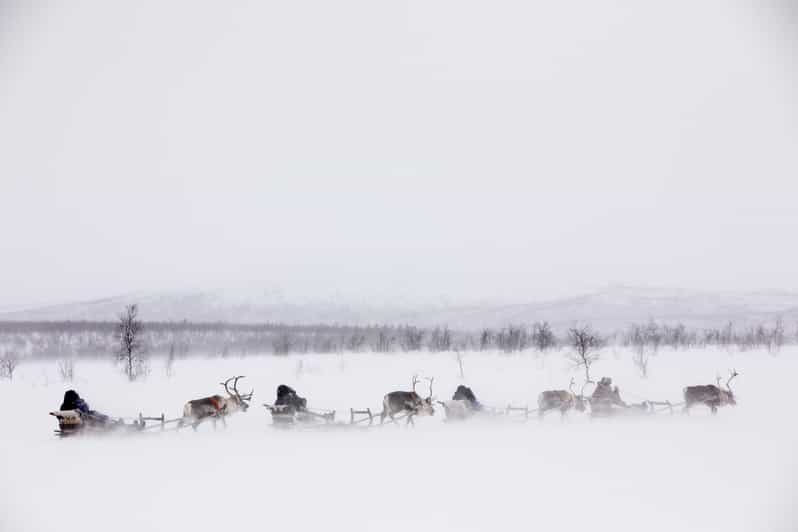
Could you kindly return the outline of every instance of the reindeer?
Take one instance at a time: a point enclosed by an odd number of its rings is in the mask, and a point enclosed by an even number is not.
[[[244,376],[236,376],[228,379],[224,382],[220,384],[224,387],[228,397],[223,397],[219,395],[215,395],[199,399],[188,401],[184,408],[183,419],[179,425],[190,422],[195,431],[201,421],[209,417],[213,419],[215,430],[217,419],[221,419],[226,428],[225,417],[230,414],[239,410],[246,411],[249,406],[248,401],[251,401],[254,390],[247,394],[241,395],[237,389],[237,383],[239,379],[244,378]],[[232,391],[228,387],[229,382],[233,380]]]
[[[380,423],[383,424],[385,417],[390,417],[391,421],[397,423],[394,417],[397,413],[407,412],[407,425],[415,425],[413,417],[417,415],[434,415],[434,409],[432,403],[432,385],[435,378],[429,378],[429,396],[423,399],[415,390],[416,385],[419,381],[417,376],[414,375],[412,381],[413,392],[399,391],[391,392],[385,395],[383,401],[383,409],[380,415]]]
[[[683,412],[689,414],[689,409],[696,404],[703,404],[710,408],[712,414],[716,414],[718,407],[728,405],[736,405],[734,394],[730,387],[731,382],[739,373],[735,370],[730,371],[730,375],[725,384],[726,390],[721,387],[721,377],[717,375],[716,385],[698,385],[685,387],[683,391],[685,402]]]
[[[573,378],[571,378],[568,391],[564,390],[550,390],[541,392],[538,397],[538,416],[541,420],[546,413],[551,410],[560,409],[561,417],[564,419],[568,411],[574,409],[580,412],[584,412],[586,408],[585,405],[585,400],[582,394],[576,394],[573,389],[575,382]]]

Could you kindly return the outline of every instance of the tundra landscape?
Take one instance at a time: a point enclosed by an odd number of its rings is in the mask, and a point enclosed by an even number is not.
[[[0,532],[357,532],[534,531],[793,532],[798,530],[798,426],[795,421],[798,368],[798,156],[798,11],[795,0],[574,0],[567,2],[500,0],[119,1],[0,0]]]
[[[0,392],[17,406],[7,411],[0,466],[3,471],[0,523],[4,531],[53,530],[63,527],[65,516],[80,515],[79,531],[139,530],[241,528],[255,522],[265,529],[292,527],[308,530],[325,527],[365,530],[449,529],[480,530],[498,526],[508,530],[528,530],[532,524],[560,531],[595,527],[619,530],[794,530],[798,433],[793,422],[791,392],[798,367],[796,348],[790,344],[777,353],[765,348],[743,352],[736,348],[662,349],[651,358],[648,377],[642,377],[634,362],[634,348],[605,346],[591,370],[596,376],[611,375],[625,402],[672,401],[675,411],[591,419],[590,412],[549,413],[540,421],[534,411],[540,391],[567,388],[571,377],[581,383],[585,375],[566,357],[568,348],[510,353],[499,351],[316,354],[275,356],[190,357],[176,360],[168,373],[165,358],[153,360],[151,375],[133,384],[108,360],[77,360],[72,380],[64,383],[56,361],[27,362],[19,367],[12,381],[0,381]],[[224,392],[219,383],[230,375],[245,375],[238,385],[243,392],[254,391],[249,410],[229,415],[226,428],[207,421],[196,429],[162,430],[156,420],[146,431],[57,438],[57,421],[46,413],[56,409],[66,387],[76,388],[95,410],[117,416],[181,417],[186,400]],[[412,376],[434,377],[434,399],[447,401],[459,383],[471,387],[486,408],[527,407],[534,412],[450,422],[437,402],[434,416],[416,417],[415,429],[393,424],[349,425],[350,409],[380,410],[384,393],[410,389]],[[274,403],[276,386],[286,382],[308,400],[308,407],[336,411],[336,423],[285,428],[274,424],[263,403]],[[721,407],[716,415],[700,406],[681,414],[684,386],[713,383],[719,371],[725,380],[727,367],[740,372],[733,385],[738,405]],[[426,380],[417,389],[426,396]]]

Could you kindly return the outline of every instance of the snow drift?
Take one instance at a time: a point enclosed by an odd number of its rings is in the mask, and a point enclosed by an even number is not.
[[[5,403],[3,436],[0,440],[0,530],[16,531],[269,530],[531,530],[664,530],[787,531],[798,527],[795,511],[798,439],[791,388],[798,371],[798,350],[786,350],[776,356],[764,352],[734,353],[713,350],[659,353],[652,361],[648,380],[637,377],[628,351],[607,348],[593,375],[612,375],[626,400],[659,399],[681,400],[682,386],[713,382],[716,372],[735,366],[741,374],[734,384],[739,404],[714,416],[699,407],[691,414],[640,419],[594,420],[575,413],[562,423],[556,413],[539,422],[504,424],[443,424],[441,411],[431,418],[419,418],[415,429],[392,427],[340,432],[275,430],[260,403],[271,402],[278,383],[291,383],[313,406],[347,412],[350,407],[377,409],[385,392],[407,388],[414,373],[435,377],[436,396],[447,399],[461,381],[472,387],[484,403],[496,406],[533,404],[543,389],[566,387],[571,375],[579,376],[557,351],[545,356],[465,353],[463,380],[452,354],[305,356],[180,360],[171,379],[157,367],[146,381],[128,384],[109,362],[78,362],[75,383],[61,383],[54,363],[31,363],[21,366],[13,382],[0,382],[0,395]],[[57,407],[66,388],[75,387],[95,409],[117,415],[156,414],[179,415],[186,400],[220,392],[219,381],[232,374],[248,375],[241,388],[256,388],[252,409],[231,418],[227,429],[153,433],[121,437],[58,439],[52,434],[56,422],[46,414]]]

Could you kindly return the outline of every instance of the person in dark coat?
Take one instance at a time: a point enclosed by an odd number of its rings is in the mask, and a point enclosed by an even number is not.
[[[277,398],[274,405],[277,406],[284,406],[288,408],[284,409],[291,412],[291,413],[305,411],[307,402],[305,398],[298,396],[297,391],[286,385],[282,384],[277,387]]]
[[[456,390],[452,398],[454,400],[461,400],[465,401],[468,406],[471,410],[477,411],[482,409],[482,405],[480,404],[472,390],[468,387],[463,385],[459,385]]]
[[[79,412],[84,416],[94,421],[102,423],[108,422],[110,418],[104,414],[91,410],[87,402],[79,396],[79,394],[74,390],[69,390],[65,392],[63,401],[60,410],[75,410]]]
[[[592,411],[599,414],[611,413],[614,406],[626,407],[627,405],[621,398],[619,388],[612,386],[612,379],[608,377],[603,377],[598,383],[591,397],[591,403]]]
[[[80,397],[76,391],[72,390],[69,390],[65,392],[63,401],[60,410],[64,411],[67,410],[77,410],[83,413],[89,413],[90,409],[87,403]]]

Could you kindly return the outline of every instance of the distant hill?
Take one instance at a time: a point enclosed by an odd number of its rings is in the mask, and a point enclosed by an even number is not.
[[[705,292],[685,290],[616,286],[574,297],[515,304],[461,304],[444,301],[420,303],[403,302],[371,303],[367,298],[361,301],[346,301],[342,298],[311,300],[294,300],[274,290],[233,296],[219,291],[146,294],[133,294],[88,301],[24,309],[0,311],[0,321],[54,321],[71,320],[112,321],[125,305],[135,302],[140,305],[142,318],[148,321],[178,321],[247,323],[274,322],[294,324],[327,323],[362,325],[367,324],[408,324],[424,326],[447,325],[452,328],[472,330],[546,320],[556,329],[563,329],[576,322],[589,323],[601,330],[607,331],[625,328],[628,324],[652,319],[667,323],[681,322],[691,327],[718,327],[731,320],[739,325],[769,323],[781,316],[790,330],[798,320],[798,294],[785,292],[737,293]]]

